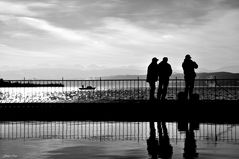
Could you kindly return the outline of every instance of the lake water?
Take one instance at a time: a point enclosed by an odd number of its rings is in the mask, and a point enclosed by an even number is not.
[[[0,88],[0,103],[23,103],[46,102],[56,103],[73,102],[77,103],[82,102],[98,102],[103,101],[126,100],[149,100],[149,88],[147,85],[138,87],[137,85],[127,86],[119,86],[110,85],[106,87],[104,85],[100,87],[95,85],[95,90],[80,90],[79,87],[72,86],[66,87],[14,87],[5,88],[3,87]],[[237,87],[228,87],[226,88],[222,87],[218,88],[212,87],[195,87],[194,92],[199,94],[201,100],[238,100],[239,90]],[[184,87],[180,86],[176,88],[176,87],[169,86],[167,94],[167,99],[172,100],[176,100],[178,93],[184,91]]]
[[[0,122],[0,158],[19,159],[66,159],[90,159],[94,158],[99,159],[144,159],[151,158],[151,156],[148,152],[148,147],[147,140],[150,136],[150,127],[148,122],[103,122],[81,121],[74,121],[68,122],[64,121],[56,122],[28,121],[30,122]],[[226,158],[230,159],[239,158],[239,125],[235,124],[211,124],[201,124],[193,130],[194,136],[196,143],[196,150],[199,154],[198,159],[222,159]],[[179,131],[179,123],[166,123],[166,126],[170,143],[173,148],[172,158],[178,159],[183,158],[185,144],[185,140],[187,137],[186,131]],[[159,131],[155,122],[154,124],[157,132]],[[156,132],[156,138],[160,137]]]

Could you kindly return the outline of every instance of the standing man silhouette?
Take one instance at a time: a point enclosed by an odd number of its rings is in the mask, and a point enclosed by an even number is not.
[[[183,69],[184,73],[185,85],[185,95],[187,99],[189,94],[189,99],[192,99],[192,97],[194,86],[195,77],[196,77],[195,69],[199,68],[198,67],[197,63],[191,60],[191,57],[188,53],[185,57],[184,62],[182,64]]]
[[[155,91],[155,83],[158,79],[158,67],[157,62],[158,60],[155,56],[152,60],[152,61],[148,67],[147,72],[147,77],[146,81],[149,83],[150,87],[150,100],[155,100],[155,95],[154,97]]]
[[[169,82],[169,77],[170,77],[172,73],[172,69],[170,64],[168,63],[166,62],[168,62],[168,58],[166,57],[164,57],[162,61],[158,64],[158,70],[159,82],[157,98],[159,100],[165,100],[166,94],[167,94],[167,90]]]

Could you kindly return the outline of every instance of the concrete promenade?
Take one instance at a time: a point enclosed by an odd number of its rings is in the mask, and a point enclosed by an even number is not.
[[[0,103],[0,120],[4,121],[39,120],[45,121],[74,120],[108,121],[156,121],[160,120],[171,121],[190,121],[205,122],[228,123],[239,123],[239,112],[237,109],[239,106],[239,101],[216,100],[208,101],[172,101],[168,101],[154,102],[145,100],[139,101],[130,100],[128,101],[115,101],[109,102],[87,103]]]

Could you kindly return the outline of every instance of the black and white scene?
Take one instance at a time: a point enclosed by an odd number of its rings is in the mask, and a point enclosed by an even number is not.
[[[239,114],[237,110],[239,103],[239,0],[0,0],[0,159],[234,159],[239,158]]]

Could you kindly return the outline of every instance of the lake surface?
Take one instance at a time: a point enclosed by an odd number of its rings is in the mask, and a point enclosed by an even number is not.
[[[76,159],[83,158],[88,159],[92,158],[103,159],[128,159],[132,158],[141,159],[152,158],[148,151],[148,146],[147,141],[150,136],[150,127],[148,122],[106,122],[78,121],[64,122],[66,121],[54,122],[30,121],[28,122],[0,122],[0,159],[5,158],[30,159],[34,158],[38,159],[62,159],[60,158]],[[216,159],[225,158],[233,159],[239,157],[239,125],[235,124],[201,124],[193,130],[194,136],[196,143],[196,150],[199,154],[198,158]],[[166,126],[170,143],[173,148],[172,158],[179,159],[183,157],[186,135],[186,131],[178,131],[183,128],[177,123],[166,123]],[[157,132],[159,131],[157,128],[157,123],[154,123]],[[158,133],[156,133],[156,139],[160,138],[159,137]]]
[[[97,102],[101,101],[128,100],[149,100],[149,88],[147,85],[143,86],[134,85],[130,86],[119,86],[110,85],[106,88],[104,85],[100,87],[96,85],[94,90],[80,90],[79,87],[70,86],[68,87],[6,87],[8,88],[0,87],[0,103],[31,103],[42,102],[59,103],[72,102],[76,103],[83,102]],[[205,87],[195,86],[194,92],[199,94],[201,100],[238,100],[239,91],[238,87],[234,86],[222,87]],[[184,86],[169,86],[167,94],[167,99],[172,100],[176,100],[178,93],[184,91]]]

